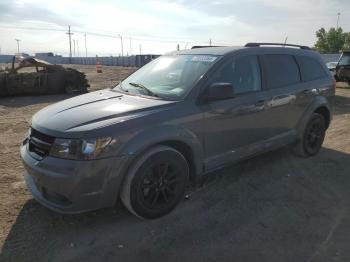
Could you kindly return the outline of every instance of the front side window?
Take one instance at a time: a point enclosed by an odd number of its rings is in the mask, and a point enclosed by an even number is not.
[[[232,85],[236,94],[240,94],[257,91],[261,89],[261,84],[260,69],[257,56],[245,56],[243,57],[230,59],[222,68],[215,72],[212,78],[211,83],[217,82],[221,82],[232,83]]]
[[[122,89],[124,91],[135,94],[155,96],[163,99],[172,100],[179,100],[185,97],[197,82],[219,58],[219,56],[207,55],[177,55],[173,56],[162,56],[154,60],[138,70],[127,78],[119,85],[114,90]]]
[[[287,86],[293,84],[300,83],[300,78],[299,69],[297,64],[293,56],[289,55],[272,54],[270,55],[264,55],[263,57],[265,68],[265,74],[267,81],[267,88],[272,89]]]
[[[348,53],[344,53],[341,57],[339,61],[339,65],[342,66],[350,65],[350,54]]]

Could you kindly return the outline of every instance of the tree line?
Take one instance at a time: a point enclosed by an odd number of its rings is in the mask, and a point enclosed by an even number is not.
[[[337,53],[350,49],[350,32],[343,32],[343,29],[340,27],[336,28],[332,27],[334,28],[330,28],[327,32],[324,28],[319,29],[316,33],[317,40],[314,49],[321,53]]]

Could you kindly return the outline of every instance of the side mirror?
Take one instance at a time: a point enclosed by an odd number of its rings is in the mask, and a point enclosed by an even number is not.
[[[204,100],[207,101],[211,101],[228,99],[232,98],[235,96],[234,89],[231,83],[214,83],[211,85],[205,90],[204,95]]]

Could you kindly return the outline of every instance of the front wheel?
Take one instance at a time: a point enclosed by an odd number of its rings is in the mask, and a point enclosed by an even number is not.
[[[138,158],[127,174],[122,186],[120,197],[124,205],[127,209],[138,217],[151,219],[165,215],[174,209],[184,196],[189,175],[189,167],[186,159],[181,153],[171,147],[163,146],[157,146],[145,152],[140,158]]]
[[[293,151],[300,156],[306,157],[313,156],[317,154],[321,148],[325,137],[326,128],[326,124],[325,119],[322,115],[317,113],[313,113],[309,121],[306,126],[302,137],[299,142],[295,146]]]

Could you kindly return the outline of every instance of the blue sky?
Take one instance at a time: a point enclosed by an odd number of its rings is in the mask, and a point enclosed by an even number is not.
[[[141,46],[141,53],[162,53],[176,49],[178,43],[182,49],[198,44],[208,44],[211,38],[213,45],[242,45],[249,41],[272,42],[283,42],[288,35],[288,42],[310,45],[315,43],[315,31],[322,27],[328,28],[336,25],[338,12],[340,12],[340,25],[346,31],[350,31],[350,0],[248,0],[243,1],[233,0],[163,0],[129,0],[125,1],[107,0],[94,1],[90,0],[44,0],[18,0],[12,1],[0,0],[0,41],[1,53],[15,53],[17,48],[15,38],[21,39],[20,46],[21,51],[30,53],[50,51],[64,55],[68,55],[68,38],[64,31],[71,25],[74,33],[73,38],[79,48],[80,55],[85,54],[84,33],[87,32],[87,43],[88,55],[120,55],[121,49],[120,34],[123,39],[124,53],[138,54]],[[27,30],[35,28],[44,30]],[[76,56],[78,51],[76,46]]]

